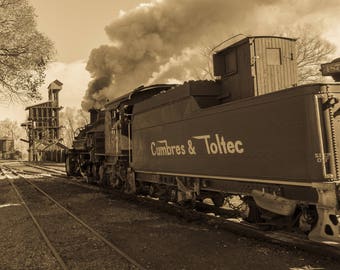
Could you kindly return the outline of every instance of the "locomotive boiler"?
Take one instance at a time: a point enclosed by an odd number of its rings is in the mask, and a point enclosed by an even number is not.
[[[92,109],[88,112],[90,112],[90,123],[87,125],[76,130],[74,139],[72,144],[72,148],[66,151],[66,171],[67,175],[72,176],[78,176],[82,175],[88,180],[91,178],[97,178],[98,164],[102,162],[104,158],[105,152],[104,145],[105,141],[104,126],[104,122],[105,112]]]
[[[296,226],[309,233],[309,238],[318,241],[322,239],[339,241],[339,189],[340,85],[336,83],[320,83],[297,86],[295,39],[268,36],[246,37],[214,54],[214,67],[215,81],[190,81],[180,85],[156,85],[138,88],[127,94],[108,103],[87,128],[86,137],[88,141],[100,135],[105,144],[101,152],[93,146],[84,151],[73,149],[67,159],[67,172],[71,175],[80,170],[97,181],[128,192],[148,194],[169,201],[178,202],[202,200],[208,197],[219,207],[227,197],[239,195],[247,206],[246,219],[253,222],[276,222],[291,226]],[[98,129],[98,123],[102,123],[103,128]]]

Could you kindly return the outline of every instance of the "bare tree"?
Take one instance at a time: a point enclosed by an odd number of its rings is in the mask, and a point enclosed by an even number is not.
[[[63,135],[65,145],[69,147],[72,143],[75,131],[75,127],[74,110],[76,109],[67,107],[63,112],[60,112],[60,122],[64,129],[63,128],[64,137]]]
[[[311,26],[307,25],[297,29],[290,34],[292,34],[299,37],[296,43],[297,62],[298,72],[298,84],[310,83],[322,80],[322,76],[320,70],[321,64],[330,61],[335,51],[336,47],[328,41],[323,38],[320,32],[314,30]]]
[[[78,127],[86,126],[85,125],[89,124],[89,113],[84,111],[85,110],[79,109],[77,111],[78,118],[77,116],[78,119],[77,124]]]
[[[86,125],[89,123],[89,114],[80,109],[66,107],[64,111],[60,113],[60,122],[63,127],[64,127],[62,131],[63,132],[64,144],[69,147],[71,147],[77,129]]]
[[[213,64],[212,57],[214,52],[213,47],[215,46],[206,46],[201,48],[200,50],[200,54],[201,62],[202,64],[196,67],[193,72],[195,75],[195,79],[204,80],[214,80],[215,78],[213,68]]]
[[[41,33],[37,31],[36,27],[35,16],[33,7],[29,5],[27,0],[0,0],[0,101],[24,101],[28,99],[40,99],[40,94],[38,91],[39,86],[44,82],[46,66],[53,56],[54,52],[53,45],[51,41]]]

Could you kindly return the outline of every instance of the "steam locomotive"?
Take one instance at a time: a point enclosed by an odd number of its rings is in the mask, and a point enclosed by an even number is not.
[[[110,102],[101,110],[91,110],[91,123],[80,131],[66,157],[66,167],[68,175],[82,175],[90,180],[109,185],[125,192],[149,194],[167,201],[178,202],[196,201],[210,198],[216,206],[221,206],[226,198],[238,195],[247,206],[244,212],[246,219],[252,222],[276,222],[291,226],[296,226],[308,233],[309,238],[316,241],[325,240],[339,242],[340,220],[339,216],[340,180],[339,148],[340,144],[340,83],[319,83],[297,86],[297,73],[295,39],[270,36],[254,36],[245,38],[215,53],[213,58],[215,81],[188,81],[181,85],[161,84],[138,88]],[[336,63],[326,72],[335,76],[340,66]]]

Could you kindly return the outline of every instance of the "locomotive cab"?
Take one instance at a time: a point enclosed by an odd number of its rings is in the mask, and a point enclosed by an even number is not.
[[[132,146],[131,142],[132,138],[131,125],[132,112],[135,105],[140,102],[153,96],[170,89],[175,85],[169,84],[161,84],[146,87],[142,86],[127,94],[112,101],[106,105],[105,112],[105,159],[101,165],[100,169],[100,182],[104,182],[108,183],[113,187],[126,189],[124,191],[130,192],[132,186],[132,191],[134,191],[134,184],[129,185],[126,181],[131,180],[129,177],[129,170],[132,160]]]
[[[214,76],[219,76],[222,86],[222,92],[221,99],[226,102],[232,101],[245,98],[257,96],[273,92],[292,87],[297,85],[297,70],[295,46],[295,39],[271,36],[259,36],[255,37],[247,37],[215,53],[213,56]]]

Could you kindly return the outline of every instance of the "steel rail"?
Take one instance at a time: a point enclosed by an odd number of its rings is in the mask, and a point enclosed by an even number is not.
[[[25,181],[31,185],[38,191],[64,211],[70,216],[96,236],[99,239],[116,252],[122,257],[135,266],[139,269],[142,270],[146,270],[146,268],[145,268],[132,258],[123,251],[118,248],[115,244],[109,241],[91,227],[88,225],[82,220],[76,216],[71,212],[54,199],[48,194],[36,185],[18,173],[17,174],[18,176]]]
[[[42,166],[37,165],[28,163],[23,163],[27,166],[38,169],[48,172],[58,174],[65,174],[65,171],[60,170],[51,168],[46,168]]]
[[[246,222],[241,222],[230,215],[231,212],[217,208],[216,213],[213,209],[215,206],[205,205],[208,211],[207,212],[199,210],[193,212],[189,208],[187,209],[177,205],[171,204],[162,204],[163,210],[167,213],[178,216],[178,212],[182,211],[179,217],[186,219],[186,214],[188,217],[187,221],[192,222],[192,216],[195,215],[195,220],[200,217],[204,222],[204,224],[214,224],[214,228],[218,227],[224,230],[246,237],[284,246],[290,248],[303,250],[314,254],[327,256],[328,257],[340,261],[340,248],[338,244],[327,242],[328,243],[314,242],[305,237],[307,236],[280,230],[267,230],[260,226],[256,226],[256,224],[250,224]],[[108,191],[97,186],[90,185],[76,181],[70,181],[60,178],[55,178],[55,180],[74,185],[91,190],[107,192]],[[124,194],[124,197],[130,201],[132,197],[138,202],[154,207],[158,202],[143,196],[137,196]],[[215,216],[205,213],[211,213],[215,213]],[[225,216],[226,213],[229,216]]]
[[[53,255],[56,259],[57,261],[60,265],[63,270],[67,270],[68,268],[63,260],[52,244],[48,238],[46,234],[34,216],[32,212],[26,203],[19,191],[16,187],[11,178],[6,175],[6,177],[8,181],[16,193],[18,197],[20,202],[25,208],[32,220],[38,230],[45,242],[48,247],[51,251]]]
[[[270,231],[264,230],[253,225],[252,224],[242,223],[233,219],[220,219],[220,217],[213,217],[202,212],[195,212],[195,215],[202,218],[202,220],[206,220],[207,224],[213,223],[220,228],[236,234],[255,239],[281,245],[283,246],[296,248],[320,255],[324,255],[336,260],[340,260],[340,249],[336,246],[332,246],[326,243],[319,243],[311,241],[293,233],[288,233],[281,231]],[[69,183],[88,189],[98,191],[103,191],[103,189],[99,187],[85,184],[77,181],[67,181],[64,179],[57,177],[53,180],[59,180],[64,183]],[[167,205],[165,211],[169,213],[177,215],[179,209],[183,210],[185,213],[190,210],[175,206],[176,205]],[[137,196],[135,200],[146,202],[146,201],[154,206],[154,202],[146,198]],[[191,217],[191,212],[187,215]],[[221,215],[221,212],[216,214]]]
[[[223,217],[222,219],[217,216],[211,216],[203,212],[194,211],[194,215],[205,220],[205,224],[214,224],[220,228],[239,235],[284,246],[291,248],[297,248],[319,255],[327,256],[338,261],[340,260],[340,250],[338,246],[334,246],[324,243],[318,243],[307,239],[303,236],[292,233],[288,233],[283,231],[267,231],[260,227],[256,227],[256,225],[245,223],[241,223],[235,219]],[[57,177],[52,180],[57,180],[63,183],[67,183],[91,190],[107,192],[107,190],[100,188],[100,187],[86,184],[76,181],[67,181],[61,177]],[[171,204],[167,204],[165,207],[165,212],[177,215],[180,209],[186,213],[180,215],[182,219],[188,213],[189,221],[191,220],[192,212],[188,209]],[[147,203],[150,205],[154,206],[155,201],[143,197],[135,196],[134,198],[139,202]],[[132,195],[126,195],[130,200]],[[217,215],[222,216],[219,211]],[[209,211],[210,213],[215,211]]]

